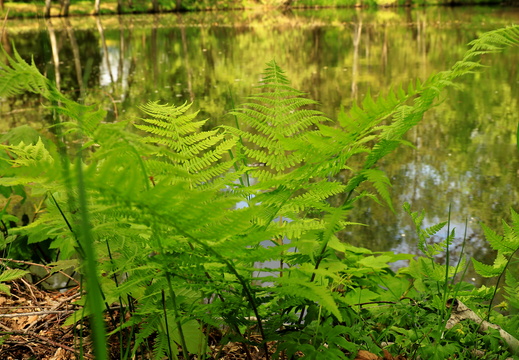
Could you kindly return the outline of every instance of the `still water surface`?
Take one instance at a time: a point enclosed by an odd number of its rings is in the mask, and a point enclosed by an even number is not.
[[[109,113],[109,121],[140,117],[138,106],[152,99],[175,104],[194,101],[193,109],[200,109],[200,118],[209,118],[209,126],[230,122],[224,115],[257,84],[266,62],[275,59],[286,72],[294,87],[305,91],[322,104],[322,110],[333,119],[343,105],[346,109],[370,91],[374,95],[417,79],[425,80],[432,73],[446,69],[462,56],[468,42],[484,31],[519,23],[519,9],[474,7],[470,8],[430,8],[370,11],[349,9],[306,10],[287,13],[207,12],[197,14],[56,19],[49,20],[9,21],[2,43],[10,52],[12,41],[21,55],[27,58],[33,55],[36,65],[70,97],[89,103],[101,104]],[[509,207],[519,208],[519,152],[516,147],[515,135],[519,118],[519,51],[515,49],[502,56],[484,57],[484,64],[492,66],[484,72],[464,78],[455,89],[446,94],[444,102],[426,115],[422,123],[410,132],[408,138],[417,148],[401,148],[381,163],[393,182],[395,214],[386,207],[369,202],[360,203],[350,219],[370,225],[344,234],[344,239],[356,245],[373,249],[417,253],[415,232],[409,218],[400,207],[405,200],[417,211],[423,209],[427,211],[426,226],[446,220],[451,206],[451,220],[460,240],[466,230],[468,254],[482,260],[493,256],[483,240],[480,221],[498,229],[501,219],[509,219]],[[0,133],[23,123],[42,129],[45,125],[45,116],[37,96],[25,96],[0,100]]]

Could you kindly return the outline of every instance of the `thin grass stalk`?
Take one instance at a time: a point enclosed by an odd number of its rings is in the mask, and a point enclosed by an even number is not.
[[[173,309],[176,323],[180,338],[183,355],[186,360],[189,359],[189,355],[182,326],[180,319],[180,315],[178,311],[176,299],[176,295],[173,289],[171,281],[171,276],[169,271],[165,271],[165,274],[168,285],[168,290],[170,294],[171,300],[173,304]],[[169,331],[167,316],[166,305],[164,292],[162,289],[162,302],[165,319],[166,327],[166,331],[168,338],[168,345],[171,358],[173,355],[171,344],[171,337]],[[158,244],[161,252],[165,252],[161,241],[159,236],[158,240]],[[194,249],[194,247],[190,244],[191,248]]]
[[[59,204],[50,192],[50,196],[51,196],[60,213],[67,225],[67,226],[76,239],[77,246],[76,250],[81,258],[84,259],[87,255],[82,244],[78,235],[73,229],[71,225]],[[116,326],[116,322],[111,309],[109,305],[106,301],[106,297],[99,284],[99,289],[106,308],[110,316],[110,319],[114,327]],[[79,182],[78,185],[79,188]]]
[[[502,272],[499,274],[494,290],[493,294],[488,306],[487,315],[485,319],[487,321],[489,321],[492,308],[493,302],[496,296],[499,286],[500,281],[505,273],[508,267],[508,266],[514,257],[517,252],[519,251],[519,246],[510,256],[506,263],[504,268]],[[478,327],[481,325],[480,323]]]
[[[450,298],[456,299],[462,283],[461,282],[465,276],[469,266],[468,263],[464,268],[458,283],[454,286],[454,281],[455,283],[455,278],[461,264],[462,260],[467,239],[468,218],[465,222],[465,227],[463,239],[462,248],[460,252],[459,259],[456,265],[455,274],[451,280],[451,284],[454,288],[454,292],[452,296],[448,296]],[[443,321],[441,327],[443,329],[444,329],[451,315],[452,311],[452,307],[448,307],[447,314],[443,317]],[[446,304],[449,300],[447,299],[444,303]]]
[[[459,257],[459,261],[457,263],[455,271],[456,275],[458,273],[459,267],[461,263],[461,259],[463,258],[465,248],[467,240],[468,219],[469,218],[466,218],[465,222],[465,226],[463,238],[462,246]],[[455,281],[455,280],[454,276],[451,281],[451,285],[453,285]],[[460,280],[461,281],[464,277],[464,275],[466,271],[466,268]]]
[[[446,251],[445,278],[443,286],[443,290],[442,303],[445,305],[448,297],[449,281],[450,252],[451,234],[450,230],[451,220],[451,204],[449,204],[447,227]],[[442,321],[440,323],[442,333],[443,331],[443,323],[445,320],[445,309],[446,308],[442,307],[441,312],[441,317]]]
[[[184,333],[182,328],[182,324],[180,319],[180,315],[178,311],[177,303],[176,299],[176,295],[172,287],[170,275],[166,271],[166,277],[173,307],[174,311],[175,320],[179,334],[181,342],[182,349],[183,355],[186,360],[190,359],[186,341]],[[168,339],[168,346],[170,346],[170,339]],[[164,291],[162,295],[164,301]],[[165,302],[164,305],[165,307]],[[167,316],[166,319],[167,321]]]
[[[125,350],[124,355],[122,358],[124,360],[128,359],[131,348],[131,344],[132,340],[135,341],[135,328],[133,324],[131,327],[130,335],[128,338],[128,342],[126,348],[126,352]],[[132,314],[134,310],[133,311],[133,306],[131,303],[129,295],[127,299],[128,301],[129,313]]]
[[[76,160],[78,188],[78,200],[80,212],[80,221],[81,237],[85,254],[84,260],[86,267],[86,274],[88,290],[87,299],[87,304],[90,308],[91,316],[91,325],[94,350],[94,355],[97,360],[108,360],[106,332],[103,316],[104,303],[97,272],[97,260],[94,247],[94,241],[92,236],[87,203],[87,198],[82,167],[81,151]]]
[[[83,354],[84,350],[83,341],[84,337],[83,334],[83,320],[79,320],[81,321],[81,325],[79,328],[79,355],[80,359],[84,358]],[[80,285],[79,292],[82,293],[83,291],[83,277],[84,276],[80,275]],[[84,315],[85,309],[83,306],[82,310],[82,314],[81,319],[84,319]],[[76,327],[74,327],[74,339],[77,339],[75,338],[76,332]]]
[[[124,308],[121,296],[119,296],[119,310],[121,326],[124,322],[125,308]],[[122,332],[120,331],[118,332],[119,342],[119,356],[121,360],[122,360],[123,352],[123,341]],[[111,250],[110,245],[108,240],[107,238],[105,242],[106,244],[107,250],[110,260],[111,264],[115,267]],[[113,279],[117,289],[119,287],[118,278],[117,280],[117,275],[114,271]]]
[[[161,298],[162,304],[164,317],[165,321],[166,333],[168,338],[168,342],[169,358],[173,360],[173,352],[171,344],[171,336],[168,322],[166,305],[164,289],[161,292],[162,300]]]

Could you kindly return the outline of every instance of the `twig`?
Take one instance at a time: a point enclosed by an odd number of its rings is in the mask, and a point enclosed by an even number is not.
[[[54,267],[46,265],[26,261],[4,258],[0,258],[0,262],[9,262],[18,263],[26,265],[41,267],[44,268],[51,276],[51,271]],[[79,286],[79,282],[71,276],[60,270],[56,271],[56,272],[61,274],[66,277],[70,280],[74,281]],[[42,279],[40,282],[43,281]]]
[[[78,351],[68,346],[47,338],[33,332],[28,332],[17,330],[11,330],[7,331],[0,331],[0,334],[22,335],[26,335],[31,336],[38,339],[43,342],[45,342],[55,347],[64,349],[73,353],[77,356],[80,355]],[[82,356],[85,358],[91,359],[95,359],[94,356],[87,354],[83,353]]]
[[[81,296],[81,292],[78,292],[74,294],[73,295],[61,300],[57,305],[53,306],[50,310],[55,310],[62,305],[67,303],[76,298]]]
[[[45,311],[41,311],[24,313],[22,313],[0,314],[0,318],[11,318],[27,316],[47,315],[52,314],[65,314],[75,312],[72,310],[49,310]]]
[[[24,283],[27,288],[32,296],[33,300],[36,302],[38,302],[38,298],[35,295],[32,288],[34,287],[22,278],[18,279],[23,283]]]

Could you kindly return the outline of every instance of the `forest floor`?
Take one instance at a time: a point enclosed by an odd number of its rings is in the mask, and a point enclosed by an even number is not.
[[[94,359],[92,344],[90,340],[88,327],[77,325],[63,325],[69,315],[81,307],[74,302],[80,298],[79,286],[72,288],[65,292],[51,291],[45,291],[22,279],[11,282],[11,296],[0,294],[0,360],[59,360]],[[209,349],[212,354],[208,359],[231,360],[261,360],[265,358],[259,347],[249,346],[250,358],[246,355],[241,345],[234,343],[229,343],[223,346],[217,345],[219,334],[215,333],[209,336]],[[407,360],[401,356],[394,357],[385,350],[383,358],[361,349],[354,360]],[[109,354],[110,359],[120,359],[119,335],[115,334],[109,340],[110,347]],[[273,350],[276,345],[272,343],[268,346]],[[112,316],[117,317],[117,309]],[[253,341],[260,339],[249,339]]]

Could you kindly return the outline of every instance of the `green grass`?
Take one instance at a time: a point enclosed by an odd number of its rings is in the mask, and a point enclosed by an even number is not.
[[[281,0],[262,0],[258,1],[248,0],[234,0],[230,1],[208,0],[199,1],[189,0],[183,0],[182,5],[183,10],[193,11],[204,10],[219,10],[260,8],[281,7],[285,3]],[[369,7],[402,6],[409,4],[407,0],[294,0],[290,5],[294,7]],[[8,13],[8,18],[26,18],[43,17],[44,11],[44,2],[39,1],[28,3],[8,1],[4,3],[4,8],[0,10],[0,17],[4,18]],[[69,15],[74,16],[93,15],[93,1],[72,1],[69,11]],[[133,1],[133,8],[129,7],[127,2],[123,1],[122,14],[136,13],[150,13],[152,9],[151,1]],[[105,15],[117,15],[117,1],[101,1],[101,7],[100,14]],[[418,6],[425,5],[450,4],[449,0],[412,0],[410,4]],[[175,1],[159,1],[159,11],[164,12],[175,11]],[[59,16],[61,8],[59,4],[53,2],[51,9],[51,16]],[[468,5],[481,4],[483,0],[461,0],[457,2]],[[483,3],[500,4],[500,0],[485,0]]]

